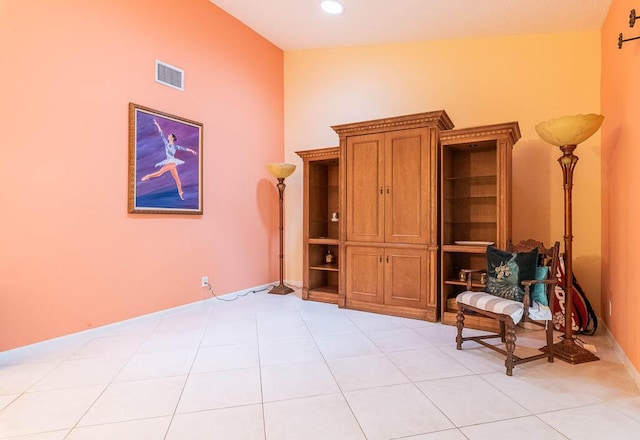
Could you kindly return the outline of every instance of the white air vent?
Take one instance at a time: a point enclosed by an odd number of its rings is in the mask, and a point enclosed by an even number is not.
[[[184,91],[184,71],[176,67],[160,61],[156,59],[156,81],[167,86],[183,91]]]

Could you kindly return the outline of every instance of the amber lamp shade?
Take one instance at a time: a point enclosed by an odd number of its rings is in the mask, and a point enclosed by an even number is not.
[[[280,264],[280,274],[279,285],[272,288],[268,293],[284,295],[293,292],[293,289],[285,285],[283,280],[284,276],[284,253],[283,249],[284,241],[283,210],[284,191],[286,187],[283,181],[295,171],[296,167],[295,165],[286,163],[269,163],[265,165],[267,169],[278,181],[277,186],[279,193],[279,218],[280,252],[279,256]]]
[[[598,114],[577,114],[579,115],[565,116],[539,123],[535,128],[539,136],[545,141],[553,145],[560,147],[567,145],[578,145],[592,136],[600,127],[605,117]]]
[[[267,169],[275,178],[281,179],[279,178],[285,179],[291,175],[295,171],[296,167],[295,165],[286,163],[269,163],[265,165]]]
[[[562,340],[551,347],[545,347],[542,351],[553,350],[554,356],[569,363],[574,364],[598,360],[596,356],[576,343],[573,333],[572,326],[573,302],[572,298],[573,286],[572,251],[572,198],[573,174],[578,158],[573,153],[578,144],[586,140],[596,133],[602,124],[604,117],[598,114],[578,114],[549,120],[538,124],[535,128],[539,136],[545,141],[560,148],[563,154],[558,160],[563,172],[564,204],[564,246],[565,274],[563,287],[565,294],[565,334]]]

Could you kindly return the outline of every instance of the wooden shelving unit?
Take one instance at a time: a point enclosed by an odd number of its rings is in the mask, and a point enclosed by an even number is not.
[[[486,248],[489,243],[504,248],[511,235],[511,173],[512,147],[521,136],[517,122],[499,124],[444,131],[440,132],[441,158],[440,178],[441,206],[440,220],[441,244],[441,259],[440,263],[441,277],[441,320],[445,324],[455,325],[457,312],[455,297],[467,287],[458,277],[460,269],[471,269],[486,270]],[[465,319],[465,326],[495,331],[495,322],[484,318],[470,316]],[[479,278],[474,280],[473,287],[484,287]]]
[[[333,303],[338,304],[340,274],[338,262],[340,258],[339,231],[339,147],[318,149],[296,152],[303,159],[304,167],[304,182],[303,189],[304,193],[303,222],[304,226],[303,235],[303,284],[302,295],[304,299]],[[327,263],[327,253],[331,253],[332,263]]]
[[[503,248],[511,236],[511,172],[512,147],[520,137],[518,122],[513,122],[451,130],[453,125],[444,111],[426,113],[348,124],[332,127],[340,137],[340,146],[296,152],[304,163],[303,208],[303,298],[337,304],[342,307],[455,324],[457,311],[454,298],[467,287],[458,277],[460,269],[485,269],[487,242]],[[468,317],[465,324],[470,327],[493,329],[493,323],[482,318]],[[472,282],[474,287],[483,288],[479,277]]]

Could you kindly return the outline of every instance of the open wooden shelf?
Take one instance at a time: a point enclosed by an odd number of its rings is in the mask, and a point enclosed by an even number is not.
[[[304,228],[303,247],[303,284],[302,295],[303,299],[327,302],[337,304],[339,293],[339,267],[338,263],[340,251],[339,240],[339,147],[326,148],[296,152],[303,159],[304,167],[304,197],[303,220]],[[326,263],[327,253],[331,253],[332,263]],[[338,222],[332,219],[332,213],[338,213]]]
[[[504,247],[511,233],[511,161],[513,144],[521,137],[517,122],[510,123],[451,130],[441,132],[441,215],[441,257],[440,261],[441,279],[440,287],[441,321],[445,324],[455,325],[457,313],[456,296],[467,289],[467,284],[458,278],[460,269],[486,270],[486,245],[456,245],[456,241],[492,242],[499,247]],[[465,326],[487,330],[496,330],[496,323],[483,317],[470,316],[465,318]],[[478,278],[472,282],[472,289],[482,290],[485,286]]]

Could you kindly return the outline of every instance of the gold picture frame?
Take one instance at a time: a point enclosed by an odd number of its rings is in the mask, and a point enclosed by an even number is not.
[[[128,209],[129,213],[157,214],[184,214],[203,215],[202,159],[203,135],[203,124],[180,117],[135,104],[129,103],[129,158]]]

